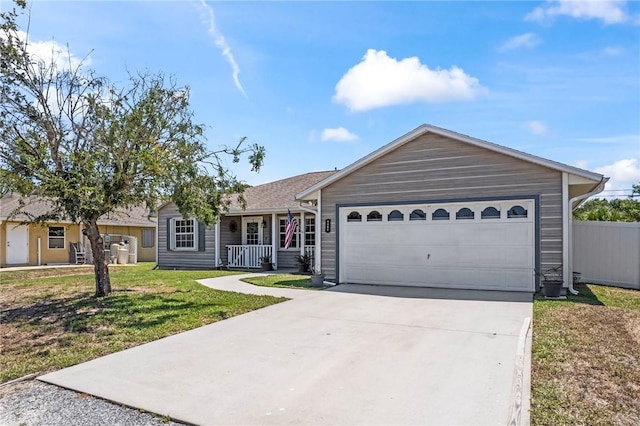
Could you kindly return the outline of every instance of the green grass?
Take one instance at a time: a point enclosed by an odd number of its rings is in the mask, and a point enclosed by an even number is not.
[[[310,289],[317,290],[326,288],[329,286],[314,287],[311,283],[311,279],[307,275],[284,274],[270,274],[272,275],[267,275],[256,277],[243,278],[242,281],[259,286],[270,287],[287,288]]]
[[[623,425],[640,424],[640,330],[640,291],[593,285],[581,285],[576,288],[581,293],[577,296],[571,296],[565,301],[551,301],[537,296],[534,305],[532,361],[532,380],[531,425],[602,425],[618,424]]]
[[[152,263],[137,266],[111,267],[110,271],[113,293],[103,298],[94,298],[94,277],[91,269],[77,268],[65,268],[11,272],[0,272],[0,301],[3,310],[0,325],[0,383],[28,374],[48,372],[194,328],[286,300],[282,298],[250,295],[214,290],[198,284],[195,280],[233,274],[228,271],[182,271],[152,270]]]

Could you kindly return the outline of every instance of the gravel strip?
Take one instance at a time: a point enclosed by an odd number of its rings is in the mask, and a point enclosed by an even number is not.
[[[179,426],[184,424],[170,421],[162,417],[108,402],[104,400],[34,380],[28,380],[0,387],[0,425],[32,426],[83,425],[138,425],[142,426],[163,425]]]

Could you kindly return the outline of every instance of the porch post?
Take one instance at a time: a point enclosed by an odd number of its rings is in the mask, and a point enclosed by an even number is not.
[[[299,243],[300,249],[300,255],[304,256],[306,253],[305,254],[304,237],[304,230],[305,212],[301,210],[300,217],[300,222],[298,232]]]
[[[272,235],[271,237],[272,245],[272,261],[274,265],[274,269],[278,270],[277,265],[277,256],[279,241],[278,235],[279,229],[279,224],[276,213],[272,213],[271,221],[272,221],[271,231]]]

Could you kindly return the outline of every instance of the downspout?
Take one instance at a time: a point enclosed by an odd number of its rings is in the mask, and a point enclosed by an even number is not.
[[[609,179],[605,177],[603,177],[600,182],[596,185],[592,191],[572,198],[568,201],[569,225],[568,229],[569,233],[568,244],[569,242],[569,263],[568,267],[569,273],[568,282],[568,291],[573,295],[578,295],[579,293],[573,286],[573,240],[572,238],[573,228],[572,224],[573,220],[573,204],[601,192],[604,186]]]
[[[303,206],[302,203],[299,203],[299,207],[304,211],[311,213],[315,215],[316,240],[314,255],[314,270],[319,271],[321,269],[319,261],[319,255],[318,242],[319,244],[318,235],[318,230],[320,225],[319,222],[319,215],[317,210],[314,210],[308,207]]]

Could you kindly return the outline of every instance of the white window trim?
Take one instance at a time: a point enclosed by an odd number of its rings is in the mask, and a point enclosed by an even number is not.
[[[177,217],[171,219],[171,251],[198,251],[198,242],[199,236],[198,221],[192,218],[190,219],[186,219],[181,217]],[[186,221],[188,220],[193,221],[193,240],[194,244],[193,247],[176,247],[176,221]],[[188,233],[182,233],[185,235]]]
[[[278,235],[278,243],[277,241],[279,251],[293,251],[300,252],[300,242],[301,229],[300,220],[299,216],[293,215],[298,223],[297,230],[295,233],[296,237],[296,244],[294,247],[293,245],[286,249],[282,246],[280,241],[280,237],[283,233],[280,230],[280,221],[283,220],[285,221],[285,231],[286,229],[286,224],[287,216],[279,216],[277,225]]]
[[[47,249],[50,250],[66,250],[66,231],[67,231],[65,226],[48,226],[47,229]],[[63,246],[59,248],[52,248],[50,245],[50,238],[51,240],[50,233],[49,233],[51,228],[62,228],[63,230]],[[54,239],[59,239],[59,237],[54,237]]]

